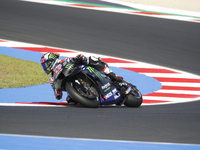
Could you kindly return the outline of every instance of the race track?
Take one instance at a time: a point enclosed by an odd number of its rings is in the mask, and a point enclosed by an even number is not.
[[[64,48],[72,49],[101,54],[150,63],[172,68],[200,75],[199,65],[200,47],[200,24],[196,23],[156,18],[99,11],[41,4],[25,2],[17,0],[1,0],[0,5],[0,39],[6,39],[18,41]],[[177,143],[181,143],[200,144],[200,133],[199,129],[200,123],[200,111],[199,109],[200,101],[186,103],[169,105],[146,106],[138,108],[114,107],[106,107],[95,109],[91,109],[80,107],[54,108],[36,107],[0,107],[0,133],[35,135],[43,135],[63,137],[125,140],[136,141],[164,142]]]

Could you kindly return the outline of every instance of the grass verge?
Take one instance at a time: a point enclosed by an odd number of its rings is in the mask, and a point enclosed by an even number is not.
[[[40,64],[35,62],[19,59],[5,55],[0,55],[0,88],[14,88],[30,86],[42,84],[50,82],[49,81],[49,76],[46,75],[43,70]]]

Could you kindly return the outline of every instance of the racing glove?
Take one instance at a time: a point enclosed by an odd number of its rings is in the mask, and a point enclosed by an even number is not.
[[[121,82],[123,79],[123,77],[119,76],[112,72],[108,73],[110,74],[106,74],[110,77],[110,79],[114,81]]]

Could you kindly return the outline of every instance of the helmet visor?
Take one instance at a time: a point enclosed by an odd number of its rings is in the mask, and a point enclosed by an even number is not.
[[[51,72],[51,69],[49,68],[50,62],[46,62],[41,64],[43,68],[43,69],[47,75]]]

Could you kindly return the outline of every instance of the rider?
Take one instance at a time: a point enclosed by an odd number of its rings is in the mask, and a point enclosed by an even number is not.
[[[116,81],[122,81],[123,79],[122,77],[117,75],[110,70],[105,62],[102,62],[101,58],[99,57],[97,58],[93,56],[91,56],[88,58],[81,54],[77,55],[75,58],[69,57],[66,58],[61,60],[59,59],[59,55],[51,52],[47,52],[49,53],[45,53],[41,58],[41,64],[44,70],[47,75],[50,73],[51,73],[50,78],[49,80],[52,87],[53,88],[56,99],[59,100],[62,98],[62,92],[61,85],[63,77],[60,75],[59,74],[57,78],[57,75],[62,68],[69,62],[74,62],[81,65],[81,64],[88,65],[100,71],[103,71],[111,80]],[[68,96],[67,100],[69,98]]]

